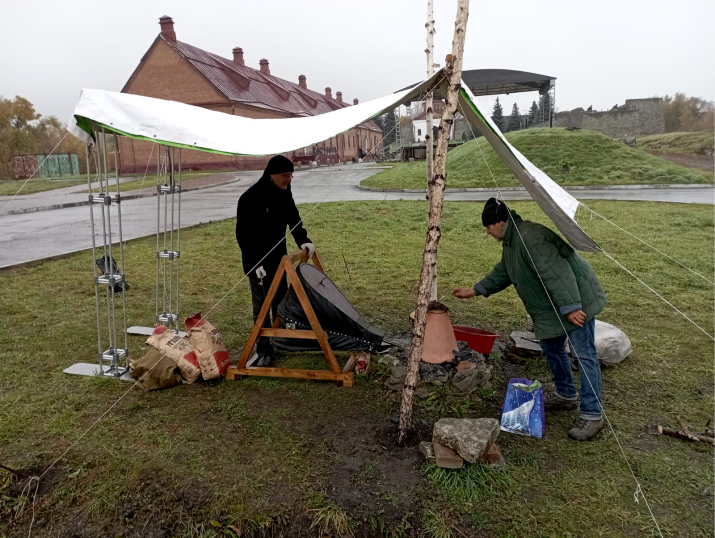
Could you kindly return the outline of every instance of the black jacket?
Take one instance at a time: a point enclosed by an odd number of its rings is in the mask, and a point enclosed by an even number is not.
[[[285,237],[287,227],[292,229],[292,234],[298,246],[311,242],[300,220],[300,216],[292,196],[290,184],[286,190],[281,190],[274,185],[269,176],[264,176],[239,197],[237,209],[236,237],[241,250],[244,273],[255,279],[255,270],[262,265],[269,279],[273,278],[282,258],[287,252]]]

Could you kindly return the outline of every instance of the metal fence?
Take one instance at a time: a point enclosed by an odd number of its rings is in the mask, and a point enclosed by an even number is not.
[[[77,154],[67,154],[57,154],[47,155],[43,154],[27,155],[18,155],[13,158],[14,170],[16,179],[26,179],[30,177],[41,177],[46,178],[53,177],[80,176],[80,168]]]

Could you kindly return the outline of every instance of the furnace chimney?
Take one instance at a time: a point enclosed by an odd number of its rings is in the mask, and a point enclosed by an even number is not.
[[[325,90],[325,96],[332,99],[332,91],[330,87],[326,87]]]
[[[307,84],[305,75],[300,75],[299,78],[299,86],[305,89],[307,89]]]

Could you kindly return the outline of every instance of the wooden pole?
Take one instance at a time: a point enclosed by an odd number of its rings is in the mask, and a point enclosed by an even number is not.
[[[433,92],[429,91],[426,96],[426,131],[425,135],[426,151],[426,172],[428,188],[429,211],[431,214],[432,208],[432,184],[431,180],[434,174],[433,155],[434,151],[433,144]],[[427,56],[427,77],[430,78],[434,73],[434,25],[433,0],[427,0],[427,20],[426,24],[427,34],[427,47],[425,51]],[[437,264],[436,257],[431,267],[430,286],[430,300],[437,300]]]
[[[418,292],[415,323],[408,361],[408,367],[402,394],[399,425],[398,443],[402,444],[411,425],[413,401],[422,353],[431,282],[431,268],[436,259],[438,245],[441,235],[441,225],[446,179],[446,161],[449,138],[458,103],[459,92],[461,85],[462,64],[469,5],[469,0],[459,0],[456,19],[452,53],[446,57],[445,75],[447,79],[447,103],[439,126],[433,176],[429,184],[432,190],[431,208]]]

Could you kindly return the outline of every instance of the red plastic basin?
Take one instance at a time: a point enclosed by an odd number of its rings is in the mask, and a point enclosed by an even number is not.
[[[463,326],[454,326],[453,329],[457,340],[466,342],[468,344],[469,348],[483,354],[487,354],[492,351],[495,339],[499,337],[499,335],[485,330]]]

